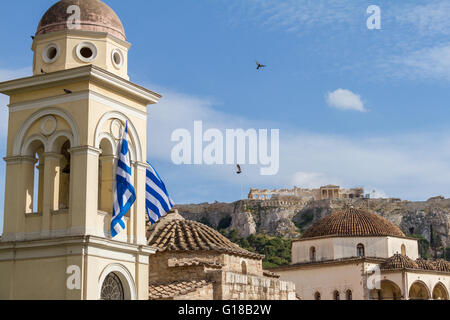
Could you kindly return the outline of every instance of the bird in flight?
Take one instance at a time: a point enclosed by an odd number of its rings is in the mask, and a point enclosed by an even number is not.
[[[72,91],[67,89],[63,89],[66,94],[71,94],[72,92]]]
[[[35,38],[35,36],[31,36],[32,40],[36,39]]]
[[[242,170],[240,165],[238,163],[237,168],[238,171],[236,172],[238,175],[242,173]]]
[[[257,70],[259,70],[268,66],[261,64],[260,64],[257,60],[256,62],[257,66]]]

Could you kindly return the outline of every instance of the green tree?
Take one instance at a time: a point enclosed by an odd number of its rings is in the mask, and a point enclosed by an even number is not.
[[[291,258],[291,241],[280,237],[272,237],[262,234],[251,235],[246,238],[239,237],[236,230],[232,230],[226,235],[229,239],[248,251],[255,252],[266,256],[263,262],[263,267],[266,268],[281,266],[290,264]]]
[[[412,234],[409,236],[418,239],[418,247],[420,256],[426,259],[430,258],[430,244],[426,238],[421,235],[417,234]]]
[[[214,228],[212,224],[211,223],[208,218],[204,217],[202,217],[200,221],[200,223],[201,223],[209,227]]]
[[[217,229],[220,230],[226,229],[229,228],[232,222],[232,218],[231,216],[227,216],[223,218],[222,218],[219,223]]]

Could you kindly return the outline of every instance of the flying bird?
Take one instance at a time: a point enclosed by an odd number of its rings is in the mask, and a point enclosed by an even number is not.
[[[66,94],[71,94],[72,92],[72,91],[67,89],[63,89]]]
[[[31,36],[32,40],[36,39],[35,38],[35,36]]]
[[[238,171],[236,172],[238,175],[242,173],[242,170],[240,165],[238,163],[237,168]]]
[[[257,60],[256,62],[257,66],[257,70],[259,70],[263,68],[267,67],[267,65],[260,64]]]

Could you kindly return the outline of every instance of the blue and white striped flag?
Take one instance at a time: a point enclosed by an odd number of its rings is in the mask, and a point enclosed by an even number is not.
[[[164,183],[152,165],[148,162],[149,167],[147,169],[146,178],[146,210],[151,224],[154,224],[161,219],[160,218],[164,216],[172,209],[175,204],[171,199],[168,193]]]
[[[124,135],[121,144],[116,175],[116,181],[114,193],[114,202],[113,215],[111,225],[111,236],[114,237],[122,231],[125,230],[125,222],[123,218],[130,209],[136,199],[136,193],[131,180],[131,171],[129,147],[127,138],[128,132],[128,124],[126,123]]]

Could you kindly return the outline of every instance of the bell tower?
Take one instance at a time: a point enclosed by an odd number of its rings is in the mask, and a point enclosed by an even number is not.
[[[41,19],[32,46],[34,53],[32,77],[0,83],[0,93],[10,96],[8,137],[7,141],[4,233],[0,242],[0,299],[148,299],[148,258],[155,251],[146,245],[145,202],[147,105],[157,103],[162,96],[129,81],[127,69],[129,44],[126,40],[124,29],[120,20],[112,9],[99,0],[61,0],[52,6]],[[114,186],[118,147],[126,121],[128,123],[133,182],[137,200],[126,217],[126,230],[113,239],[110,235]]]

